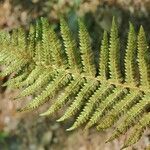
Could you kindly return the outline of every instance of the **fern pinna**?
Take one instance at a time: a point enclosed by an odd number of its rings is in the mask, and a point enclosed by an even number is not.
[[[7,81],[4,85],[13,88],[22,88],[22,91],[16,99],[30,95],[34,95],[33,99],[25,107],[20,110],[23,111],[36,109],[53,98],[52,104],[47,111],[42,113],[41,116],[50,116],[66,104],[69,105],[63,116],[56,121],[63,121],[77,115],[74,124],[67,131],[74,130],[84,124],[86,129],[96,125],[98,130],[103,130],[115,125],[116,129],[108,141],[115,139],[132,127],[133,127],[133,131],[131,135],[124,145],[123,148],[133,144],[139,140],[145,128],[150,125],[150,116],[149,112],[150,100],[150,65],[149,58],[150,56],[143,27],[141,26],[137,37],[133,25],[129,24],[130,28],[129,30],[128,39],[124,61],[124,72],[120,65],[121,60],[120,39],[119,39],[117,26],[114,18],[113,21],[109,39],[108,34],[105,30],[100,50],[99,61],[99,65],[97,69],[96,67],[90,43],[89,35],[85,26],[81,19],[79,22],[79,47],[73,36],[65,20],[61,18],[60,28],[63,41],[63,44],[45,18],[40,18],[35,25],[30,25],[29,33],[26,33],[22,28],[16,29],[10,34],[4,31],[1,31],[0,36],[1,40],[0,59],[0,63],[8,67],[1,73],[1,76],[5,76],[14,73],[11,79]],[[121,123],[116,123],[121,121]]]

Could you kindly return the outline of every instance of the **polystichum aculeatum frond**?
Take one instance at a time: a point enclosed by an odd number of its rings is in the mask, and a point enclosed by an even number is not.
[[[112,126],[115,125],[116,129],[108,141],[112,140],[125,132],[133,126],[133,131],[131,135],[124,145],[123,148],[133,144],[139,140],[145,128],[150,125],[150,113],[148,109],[150,105],[150,56],[143,27],[141,26],[137,37],[133,26],[130,22],[130,25],[124,61],[124,71],[122,71],[120,63],[121,62],[120,39],[119,39],[117,26],[113,18],[110,38],[108,38],[108,33],[104,30],[103,38],[99,54],[99,66],[98,70],[95,66],[93,54],[90,43],[89,35],[85,26],[82,21],[79,21],[79,47],[73,36],[65,20],[61,19],[60,24],[61,34],[63,41],[63,45],[51,26],[45,18],[41,18],[36,23],[36,25],[30,25],[30,29],[27,36],[22,28],[16,29],[10,34],[1,30],[0,39],[0,62],[2,65],[6,65],[6,69],[1,73],[1,76],[5,76],[15,72],[15,75],[3,85],[13,88],[22,88],[23,90],[17,98],[21,98],[30,95],[37,95],[20,111],[32,110],[37,108],[51,99],[55,95],[57,97],[48,110],[40,115],[43,116],[47,116],[53,114],[66,104],[68,101],[72,101],[62,116],[58,121],[63,121],[70,118],[75,115],[78,115],[73,125],[68,130],[74,130],[84,124],[86,129],[96,125],[98,130],[103,130]],[[121,123],[115,124],[116,122],[121,119]],[[57,92],[62,91],[63,88],[63,92]]]

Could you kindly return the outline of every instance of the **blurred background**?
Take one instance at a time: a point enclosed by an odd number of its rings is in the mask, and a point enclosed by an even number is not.
[[[83,18],[91,37],[91,41],[95,56],[97,54],[104,29],[110,31],[112,16],[115,16],[119,26],[119,32],[122,44],[122,48],[124,48],[127,40],[128,24],[130,20],[133,23],[138,33],[139,25],[143,25],[147,36],[147,40],[150,44],[150,0],[0,0],[0,28],[3,29],[11,30],[20,26],[28,27],[30,22],[34,22],[36,18],[43,16],[47,17],[49,21],[56,29],[59,33],[59,16],[62,15],[66,18],[72,31],[77,35],[77,20],[80,16]],[[0,87],[0,150],[119,150],[127,136],[127,135],[121,137],[113,142],[105,144],[105,140],[110,136],[113,129],[111,129],[105,132],[98,132],[92,128],[87,134],[80,129],[73,132],[68,132],[64,130],[70,126],[72,122],[60,123],[62,124],[56,123],[56,116],[48,118],[39,117],[39,112],[21,113],[17,113],[17,108],[22,104],[11,101],[12,97],[18,93],[18,90],[11,90],[6,87],[4,88]],[[150,132],[147,130],[140,141],[136,144],[126,149],[127,150],[150,150],[148,146],[150,143]],[[10,77],[0,79],[0,85],[1,85]]]

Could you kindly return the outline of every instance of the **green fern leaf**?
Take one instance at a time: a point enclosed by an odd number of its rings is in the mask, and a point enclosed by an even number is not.
[[[139,119],[140,116],[144,113],[146,108],[147,108],[150,103],[150,93],[145,94],[141,101],[138,103],[130,109],[124,117],[123,122],[122,124],[118,125],[117,129],[116,130],[110,138],[109,141],[112,140],[117,137],[121,134],[124,134],[127,130],[128,129],[133,125],[134,125],[136,120]]]
[[[12,31],[11,38],[11,45],[16,46],[18,45],[18,31],[19,30],[15,29]]]
[[[106,80],[108,77],[109,70],[108,66],[109,58],[109,47],[108,40],[108,36],[106,31],[104,31],[102,43],[100,53],[99,59],[100,57],[99,64],[99,72],[100,78]]]
[[[55,77],[56,73],[55,71],[53,72],[49,72],[51,71],[48,70],[44,71],[44,73],[40,75],[39,76],[36,80],[36,82],[35,82],[22,91],[17,98],[21,98],[29,95],[34,93],[40,89],[42,86],[43,88],[46,83],[47,85],[47,82],[51,80]]]
[[[42,30],[42,46],[43,52],[42,50],[43,54],[43,63],[45,63],[47,65],[51,65],[52,61],[51,51],[50,47],[49,43],[50,45],[49,41],[50,35],[49,29],[50,27],[47,19],[43,18],[41,18]]]
[[[63,51],[62,50],[62,46],[61,42],[58,38],[56,34],[52,28],[51,26],[48,30],[49,34],[49,39],[48,37],[49,42],[49,46],[51,53],[52,59],[53,61],[51,63],[56,66],[58,67],[62,66],[67,65],[67,63],[66,59],[67,59]]]
[[[12,62],[11,65],[6,68],[6,70],[1,73],[0,74],[1,78],[2,77],[6,76],[12,73],[17,70],[18,71],[19,71],[23,68],[21,67],[25,67],[23,66],[27,64],[26,63],[29,61],[27,60],[20,60],[19,62],[17,61]]]
[[[98,102],[99,104],[101,100],[107,96],[110,91],[111,93],[111,91],[113,88],[114,87],[106,84],[103,85],[101,85],[89,99],[84,108],[83,107],[83,111],[80,114],[71,128],[67,129],[68,131],[71,130],[72,130],[79,127],[80,125],[84,123],[88,120],[96,105],[98,105]]]
[[[25,30],[23,28],[19,28],[17,32],[18,44],[18,48],[19,46],[20,51],[26,51],[27,46],[26,39]]]
[[[20,82],[23,82],[24,78],[25,80],[28,75],[28,74],[26,71],[24,74],[23,72],[20,76],[20,74],[10,79],[2,85],[4,86],[8,86],[12,88],[17,86],[16,85],[20,84]]]
[[[79,21],[79,33],[80,47],[81,57],[83,66],[83,70],[85,74],[92,76],[96,77],[95,76],[96,72],[94,61],[93,55],[90,43],[89,35],[85,26],[82,21]]]
[[[99,65],[96,69],[95,61],[91,47],[90,38],[84,23],[80,20],[79,23],[79,44],[76,42],[66,21],[61,18],[61,34],[63,41],[63,45],[52,27],[45,18],[41,18],[34,24],[30,25],[29,33],[27,35],[22,28],[16,29],[10,34],[7,32],[0,32],[0,64],[6,66],[0,76],[10,75],[9,74],[14,73],[10,80],[3,85],[15,88],[21,88],[23,89],[18,98],[30,95],[34,98],[25,107],[21,109],[22,111],[35,109],[46,103],[50,99],[56,99],[46,112],[42,113],[41,116],[45,116],[53,114],[66,104],[70,104],[58,121],[63,121],[77,115],[76,119],[72,126],[68,130],[72,130],[84,125],[86,129],[96,124],[98,130],[103,130],[112,126],[115,125],[116,129],[108,141],[118,137],[126,132],[133,126],[133,132],[129,138],[125,143],[124,148],[138,141],[143,133],[145,128],[149,126],[150,86],[150,79],[149,52],[147,46],[146,38],[143,27],[141,27],[137,39],[133,25],[130,22],[130,26],[124,61],[120,60],[124,58],[121,56],[122,50],[120,50],[120,42],[117,25],[113,17],[110,39],[108,37],[108,33],[104,31],[99,57]],[[121,124],[115,123],[122,120]],[[122,65],[124,68],[120,69]]]
[[[150,88],[150,66],[148,60],[146,59],[146,55],[149,55],[148,51],[148,47],[147,44],[144,30],[142,26],[141,25],[138,37],[138,61],[140,76],[140,83],[142,87],[146,88]]]
[[[141,138],[142,134],[143,133],[145,128],[150,125],[150,112],[145,114],[144,114],[140,120],[139,121],[137,125],[136,124],[133,130],[129,139],[125,142],[123,147],[122,148],[122,149],[134,144],[135,143]]]
[[[29,86],[30,84],[34,83],[34,81],[38,78],[41,73],[42,75],[42,71],[43,71],[41,67],[42,66],[36,66],[28,76],[29,77],[25,78],[27,79],[22,82],[21,81],[19,86],[21,87],[25,86]]]
[[[80,73],[81,68],[80,59],[79,51],[75,50],[77,49],[76,43],[72,36],[72,34],[66,22],[62,17],[61,20],[61,31],[64,44],[66,53],[68,57],[68,61],[70,69],[76,70],[75,71],[76,73]]]
[[[67,75],[63,72],[64,73],[59,73],[59,75],[55,78],[53,82],[48,85],[42,93],[30,102],[27,106],[22,109],[21,110],[21,111],[30,110],[38,107],[46,102],[47,102],[47,98],[50,97],[52,97],[54,94],[55,93],[57,92],[59,88],[67,84],[70,80],[71,77],[68,73]]]
[[[102,101],[99,105],[94,113],[91,117],[89,122],[87,123],[86,128],[89,128],[98,122],[102,116],[103,116],[107,109],[109,109],[109,107],[112,107],[113,103],[114,103],[120,99],[123,97],[121,96],[125,96],[123,95],[127,92],[126,89],[118,87],[119,88],[114,88],[114,89],[110,94],[109,96],[102,100]]]
[[[113,109],[110,110],[104,117],[98,126],[98,129],[104,129],[108,128],[114,124],[120,116],[126,113],[130,107],[137,103],[142,95],[142,93],[139,93],[139,91],[132,90],[134,91],[130,91],[124,98],[125,99],[123,99],[114,105]]]
[[[136,86],[137,84],[136,75],[135,77],[136,73],[135,68],[136,63],[135,65],[136,48],[136,34],[133,26],[130,22],[130,28],[128,36],[128,43],[126,52],[125,63],[125,82],[128,84],[132,84],[130,85]]]
[[[54,103],[46,112],[41,114],[41,116],[50,115],[54,113],[55,112],[60,108],[68,101],[71,96],[76,94],[82,86],[85,81],[85,80],[83,77],[82,80],[79,76],[79,78],[75,79],[72,81],[71,82],[67,88],[66,88],[64,93],[62,93]]]
[[[35,25],[32,25],[31,23],[29,30],[29,32],[27,38],[27,50],[26,50],[30,57],[33,58],[34,58],[35,54],[35,50],[36,52],[35,48],[36,42],[35,38],[36,40],[36,29]]]
[[[63,121],[69,118],[75,114],[81,107],[83,104],[86,98],[87,99],[88,99],[90,95],[94,92],[99,83],[96,81],[89,81],[86,83],[85,84],[81,90],[78,94],[77,96],[71,105],[66,111],[64,115],[58,120],[56,121]]]
[[[115,22],[115,18],[113,18],[111,30],[110,39],[109,57],[109,62],[110,76],[111,80],[115,82],[122,82],[122,78],[120,66],[120,52],[119,54],[120,48],[120,41],[118,35],[118,31],[117,26]]]

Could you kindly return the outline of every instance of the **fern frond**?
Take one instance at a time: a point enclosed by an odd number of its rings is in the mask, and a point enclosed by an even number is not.
[[[0,63],[5,65],[9,65],[11,62],[15,61],[16,57],[14,56],[12,51],[9,51],[10,49],[9,45],[6,50],[5,48],[1,51],[0,58]]]
[[[18,44],[18,31],[19,30],[15,29],[12,31],[11,38],[11,43],[13,46],[17,46]]]
[[[17,35],[18,41],[18,47],[20,50],[21,51],[26,51],[27,46],[26,39],[26,34],[24,29],[23,28],[19,28],[17,32],[18,36]]]
[[[63,45],[52,27],[45,18],[41,18],[36,23],[36,25],[31,25],[27,35],[22,28],[16,29],[10,34],[7,32],[0,32],[0,64],[6,66],[1,74],[2,76],[14,73],[10,80],[3,85],[15,88],[22,88],[23,90],[17,98],[19,98],[30,95],[34,96],[32,100],[23,108],[20,110],[32,110],[39,107],[49,101],[49,99],[56,98],[55,100],[46,112],[42,113],[41,116],[45,116],[53,114],[66,104],[70,104],[58,121],[63,121],[77,115],[76,119],[72,126],[68,130],[72,130],[84,125],[86,129],[96,124],[98,130],[103,130],[112,126],[115,125],[116,129],[108,141],[112,140],[123,134],[133,126],[133,132],[125,144],[123,148],[132,144],[139,140],[145,128],[149,126],[150,87],[150,77],[149,52],[143,27],[141,27],[137,38],[132,24],[130,22],[130,27],[124,61],[121,61],[122,57],[121,58],[120,42],[117,25],[113,18],[110,39],[108,39],[108,33],[104,31],[99,57],[99,65],[97,69],[96,67],[90,42],[90,38],[86,28],[82,21],[79,21],[79,45],[75,40],[68,25],[64,19],[61,19],[61,34],[63,41]],[[125,68],[120,69],[120,63],[122,62]],[[115,123],[119,121],[119,125]]]
[[[9,53],[7,53],[7,52],[3,50],[3,52],[1,49],[0,58],[0,62],[1,64],[5,63],[5,61],[9,63],[11,62],[6,61],[6,59],[10,60],[9,57]]]
[[[35,44],[36,48],[35,46],[36,49],[35,54],[34,61],[38,63],[43,63],[44,59],[44,52],[45,54],[44,50],[45,51],[42,47],[42,34],[43,36],[42,31],[43,33],[42,28],[42,24],[41,19],[38,19],[36,22],[36,27],[35,25],[36,31],[35,39],[36,41],[36,46]]]
[[[8,31],[5,31],[1,30],[0,33],[0,41],[1,47],[0,52],[4,50],[4,49],[8,49],[7,48],[10,43],[11,37]]]

